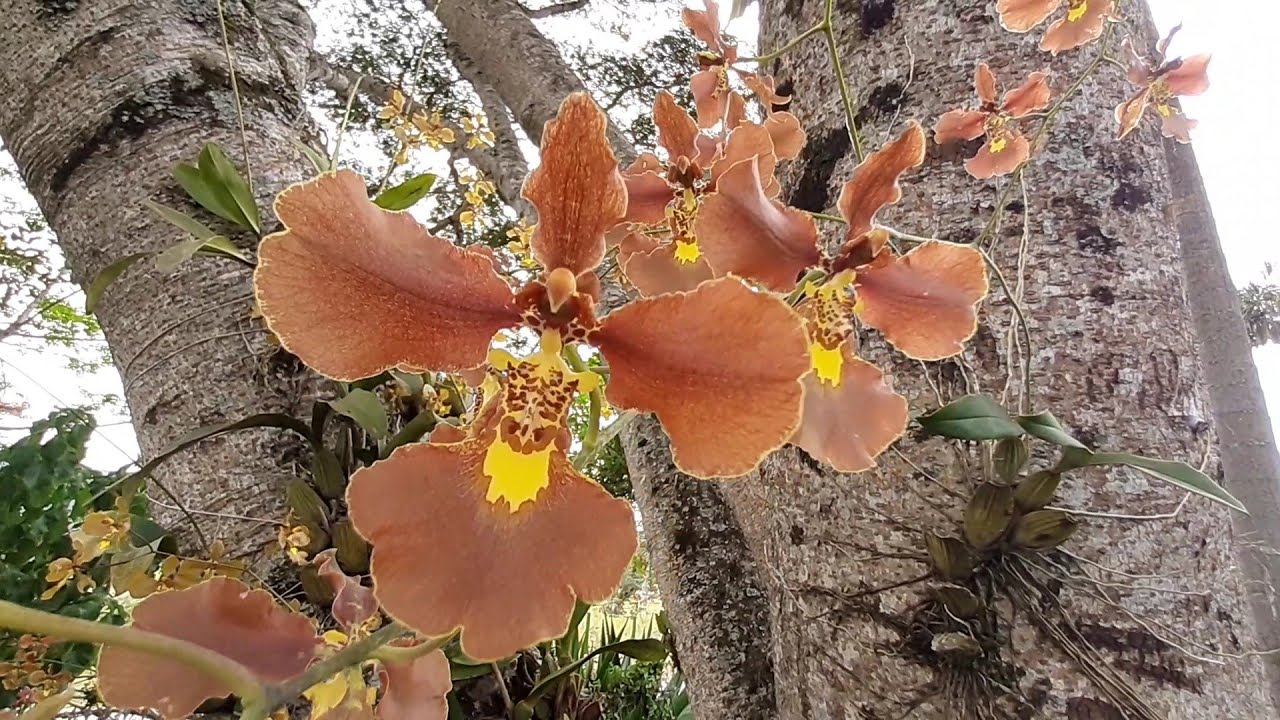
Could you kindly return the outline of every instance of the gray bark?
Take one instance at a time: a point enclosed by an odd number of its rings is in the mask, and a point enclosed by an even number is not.
[[[779,715],[786,718],[1014,716],[1019,717],[1273,717],[1261,661],[1254,657],[1227,659],[1220,665],[1196,660],[1165,641],[1180,633],[1183,647],[1199,655],[1248,653],[1256,647],[1224,510],[1193,499],[1174,517],[1144,520],[1088,518],[1066,547],[1078,556],[1149,579],[1110,576],[1104,603],[1082,583],[1052,584],[1033,595],[1053,610],[1012,616],[1002,604],[999,661],[978,674],[1007,688],[975,685],[972,668],[959,672],[929,647],[917,621],[928,583],[877,591],[921,575],[921,531],[952,533],[978,472],[972,458],[936,441],[901,446],[937,483],[889,454],[877,469],[858,476],[834,476],[791,451],[767,460],[760,484],[731,485],[748,543],[768,569]],[[1026,173],[1028,197],[996,235],[993,255],[1022,297],[1033,335],[1032,398],[1035,409],[1051,409],[1091,446],[1216,464],[1202,418],[1208,417],[1204,379],[1180,273],[1178,234],[1168,219],[1170,171],[1156,130],[1150,123],[1126,143],[1115,142],[1110,111],[1129,91],[1120,74],[1104,67],[1058,117],[1057,128]],[[864,2],[837,15],[837,44],[854,89],[864,138],[875,148],[911,117],[930,125],[948,108],[973,105],[973,66],[990,58],[1007,87],[1048,65],[1059,92],[1083,71],[1098,45],[1052,59],[1036,49],[1040,33],[1019,36],[1001,30],[991,2],[932,0],[914,3]],[[781,84],[796,93],[793,109],[809,132],[810,144],[787,183],[792,205],[829,211],[854,166],[827,49],[816,39],[772,66]],[[922,373],[947,397],[1021,383],[1008,344],[1011,302],[995,287],[977,335],[962,360],[923,367],[887,350],[874,335],[863,339],[862,355],[893,373],[896,387],[921,411],[940,403]],[[991,215],[998,184],[972,180],[960,166],[976,146],[931,148],[925,167],[906,178],[904,200],[881,220],[906,231],[963,242],[976,240]],[[1168,513],[1183,496],[1169,487],[1125,473],[1076,473],[1064,481],[1057,504],[1071,508],[1136,515]],[[763,1],[762,48],[776,47],[819,20],[823,2]],[[1136,589],[1144,583],[1176,588],[1181,594]],[[1103,570],[1068,566],[1064,576]],[[1062,650],[1064,636],[1076,650],[1074,658]]]
[[[184,238],[181,232],[154,216],[141,202],[150,199],[196,213],[174,181],[171,169],[179,162],[193,161],[204,142],[218,142],[237,160],[243,153],[216,6],[212,0],[138,3],[130,0],[2,0],[0,6],[0,134],[57,237],[76,281],[85,284],[107,265],[133,252],[161,250]],[[249,269],[198,257],[167,276],[141,262],[110,286],[97,312],[126,388],[125,395],[145,460],[193,428],[257,412],[280,411],[306,415],[316,380],[289,357],[275,351],[254,319]],[[246,118],[253,179],[268,224],[272,194],[300,177],[306,165],[290,142],[305,128],[303,94],[312,27],[303,9],[288,0],[250,3],[226,0],[226,17]],[[208,539],[221,538],[232,552],[258,562],[273,526],[232,517],[280,519],[283,481],[295,474],[303,446],[278,431],[262,430],[206,442],[172,459],[155,477],[189,507]],[[165,507],[166,495],[153,491],[160,520],[176,530],[186,549],[199,549],[182,514]],[[253,239],[236,236],[250,250]]]
[[[1165,140],[1165,147],[1174,188],[1170,209],[1179,233],[1184,278],[1199,342],[1200,357],[1208,387],[1214,429],[1221,461],[1221,480],[1250,510],[1250,515],[1233,515],[1237,550],[1249,582],[1249,598],[1254,614],[1255,630],[1264,648],[1280,648],[1280,613],[1277,608],[1275,586],[1280,574],[1280,462],[1270,419],[1241,310],[1238,293],[1231,279],[1192,147]],[[1280,657],[1273,654],[1264,655],[1272,700],[1280,706]]]

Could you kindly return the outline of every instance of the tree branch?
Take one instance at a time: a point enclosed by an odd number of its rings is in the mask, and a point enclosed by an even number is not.
[[[571,12],[584,8],[589,4],[590,0],[567,0],[567,1],[536,9],[522,8],[526,16],[532,19],[542,19],[552,17]]]

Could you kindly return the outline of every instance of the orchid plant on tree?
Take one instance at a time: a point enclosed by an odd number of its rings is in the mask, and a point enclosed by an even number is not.
[[[274,209],[282,228],[258,244],[254,285],[261,317],[282,348],[347,390],[376,377],[438,393],[401,436],[348,478],[324,469],[334,454],[316,440],[316,487],[290,487],[297,532],[282,532],[282,543],[318,582],[331,605],[323,625],[244,582],[241,567],[222,561],[168,561],[157,570],[126,541],[127,517],[103,512],[75,531],[76,554],[50,566],[50,593],[58,593],[91,562],[117,557],[129,570],[112,573],[113,589],[140,599],[127,629],[76,621],[10,605],[0,606],[0,628],[103,644],[96,689],[111,707],[147,709],[168,720],[189,716],[207,700],[234,695],[254,720],[304,696],[314,718],[444,718],[452,663],[487,664],[566,635],[586,604],[610,598],[638,549],[634,511],[576,468],[574,455],[595,451],[602,405],[656,416],[670,439],[675,466],[706,480],[744,476],[789,442],[840,472],[863,472],[907,430],[908,404],[881,370],[858,356],[859,328],[876,330],[897,352],[924,362],[956,356],[975,332],[992,262],[977,246],[917,237],[877,223],[877,214],[903,197],[899,179],[925,161],[927,134],[915,120],[851,171],[838,199],[838,217],[805,212],[781,202],[777,167],[800,154],[806,135],[770,76],[743,69],[737,46],[721,35],[717,4],[708,0],[704,10],[685,9],[683,21],[706,47],[692,80],[693,115],[662,91],[652,108],[661,154],[645,153],[623,169],[606,138],[607,116],[586,93],[569,96],[541,135],[540,162],[522,189],[538,218],[517,225],[514,273],[491,248],[461,247],[428,231],[401,207],[404,186],[370,199],[366,178],[348,169],[327,170],[280,193]],[[1232,506],[1235,499],[1184,465],[1087,451],[1046,413],[1013,417],[975,395],[919,419],[927,432],[960,439],[1011,441],[1029,433],[1067,449],[1055,470],[979,491],[965,519],[967,541],[930,537],[927,545],[940,578],[961,579],[1000,541],[1042,550],[1066,539],[1072,522],[1043,509],[1063,473],[1088,464],[1125,462]],[[1035,157],[1045,129],[1029,140],[1019,124],[1045,118],[1053,96],[1050,76],[1036,72],[1000,99],[996,76],[985,62],[976,68],[977,109],[955,109],[936,120],[937,143],[986,139],[965,168],[978,179],[1015,172]],[[1191,127],[1172,99],[1205,91],[1208,56],[1168,59],[1169,36],[1149,64],[1129,45],[1135,95],[1115,111],[1124,138],[1153,106],[1167,134],[1185,142]],[[1044,36],[1042,48],[1058,54],[1097,40],[1114,11],[1111,0],[997,0],[995,12],[1008,29],[1024,33],[1065,9]],[[406,97],[397,90],[384,114],[408,149],[455,141],[436,115],[405,121]],[[573,404],[589,395],[593,414],[585,436],[575,438],[569,420]],[[605,313],[601,299],[605,284],[629,286],[638,296]],[[481,120],[470,120],[473,149],[493,142]],[[840,221],[844,229],[829,243],[817,219]],[[534,341],[523,353],[502,339],[514,332]],[[1002,524],[991,533],[985,508],[998,506]],[[308,553],[327,530],[336,549]],[[350,518],[343,530],[328,514],[341,504]],[[512,711],[532,713],[534,695]],[[807,35],[831,30],[829,17]],[[430,141],[406,140],[429,129]]]

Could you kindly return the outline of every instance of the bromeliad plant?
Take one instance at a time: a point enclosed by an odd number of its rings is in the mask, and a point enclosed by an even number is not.
[[[960,355],[976,330],[993,262],[980,247],[911,235],[879,224],[877,215],[903,198],[900,179],[925,162],[926,131],[912,119],[896,138],[865,157],[849,98],[844,106],[858,164],[842,187],[836,217],[802,211],[779,201],[778,163],[798,157],[806,135],[770,76],[742,69],[737,47],[722,36],[715,2],[684,11],[685,24],[706,47],[691,83],[696,115],[660,92],[653,109],[659,147],[622,169],[606,138],[607,117],[585,93],[569,96],[541,136],[541,161],[522,191],[539,216],[510,226],[506,251],[461,246],[429,232],[406,210],[430,194],[436,177],[419,174],[390,189],[343,168],[308,150],[319,175],[281,192],[274,207],[282,229],[260,240],[255,263],[224,235],[170,207],[151,208],[193,237],[155,257],[168,268],[201,251],[254,263],[257,309],[280,346],[337,384],[340,399],[318,403],[310,425],[286,415],[263,414],[191,432],[123,483],[133,493],[162,459],[208,437],[247,428],[282,427],[308,438],[314,476],[288,484],[289,516],[279,529],[281,547],[301,568],[302,587],[328,613],[314,619],[242,580],[247,571],[210,542],[206,560],[165,555],[153,539],[128,537],[127,513],[118,508],[73,531],[77,552],[48,568],[54,595],[110,562],[111,589],[139,600],[128,629],[70,620],[0,602],[0,628],[104,644],[97,689],[111,706],[151,709],[167,720],[188,716],[204,703],[234,694],[251,720],[305,697],[313,718],[444,718],[452,681],[492,672],[506,685],[500,661],[536,655],[537,679],[507,705],[515,719],[565,710],[590,718],[600,705],[578,702],[567,679],[586,663],[572,648],[585,607],[613,595],[637,548],[633,507],[581,473],[600,447],[604,407],[655,415],[670,439],[675,466],[698,479],[739,478],[789,442],[840,472],[866,471],[908,428],[908,405],[880,369],[858,356],[861,330],[873,330],[908,359],[932,362]],[[1089,465],[1125,465],[1237,509],[1235,499],[1190,466],[1117,453],[1092,453],[1046,413],[1014,415],[976,395],[919,418],[923,432],[958,440],[998,442],[966,510],[962,539],[931,535],[924,540],[940,600],[923,604],[921,625],[935,631],[936,651],[970,659],[988,651],[953,620],[977,616],[976,579],[1044,570],[1026,554],[1054,551],[1076,527],[1069,511],[1047,507],[1064,474]],[[1041,147],[1057,111],[1083,80],[1054,99],[1048,74],[1035,73],[1000,99],[995,74],[982,62],[975,81],[980,107],[950,111],[936,121],[937,143],[986,139],[966,168],[975,178],[1020,174]],[[1166,37],[1150,65],[1130,51],[1137,94],[1116,111],[1123,138],[1152,106],[1178,140],[1190,129],[1172,99],[1204,91],[1207,56],[1168,61]],[[1058,53],[1109,35],[1113,0],[999,0],[994,6],[1005,26],[1024,33],[1063,9],[1041,47]],[[177,177],[194,203],[256,237],[264,229],[249,184],[212,144]],[[454,133],[397,91],[382,116],[397,132],[401,151],[455,142]],[[455,222],[469,227],[497,195],[494,184],[471,172]],[[1028,434],[1064,448],[1056,466],[1025,474]],[[622,639],[608,649],[641,660],[661,660],[663,648]],[[95,300],[140,254],[111,265],[88,290]],[[603,287],[629,285],[640,295],[605,313]],[[473,150],[494,142],[478,115],[463,125]],[[760,63],[819,33],[832,37],[831,2],[824,20]],[[345,417],[336,448],[327,443],[334,415]],[[819,231],[818,219],[844,224],[832,239]],[[585,395],[588,421],[570,421]],[[1019,124],[1035,119],[1040,126],[1030,139]]]

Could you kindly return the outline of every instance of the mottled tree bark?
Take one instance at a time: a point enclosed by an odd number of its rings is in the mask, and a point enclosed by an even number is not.
[[[1079,582],[1052,582],[1033,593],[1032,616],[1001,610],[999,663],[980,672],[946,661],[926,628],[913,622],[932,582],[910,582],[928,572],[920,533],[929,529],[952,534],[967,496],[981,476],[975,461],[940,441],[903,443],[919,471],[888,454],[876,470],[850,477],[828,473],[794,450],[776,455],[762,469],[763,482],[729,485],[751,549],[768,568],[779,709],[782,718],[900,717],[947,718],[975,716],[979,710],[1012,717],[1121,718],[1272,717],[1262,665],[1256,658],[1226,659],[1220,666],[1188,656],[1244,653],[1256,648],[1224,510],[1195,499],[1171,517],[1144,520],[1088,517],[1066,547],[1076,555],[1143,579],[1073,564],[1063,567],[1064,578],[1091,572],[1111,584],[1103,593],[1077,589]],[[1170,172],[1156,128],[1149,124],[1126,142],[1115,141],[1110,111],[1129,91],[1121,74],[1104,65],[1058,117],[1056,128],[1027,171],[1025,200],[1016,186],[1007,222],[990,238],[993,255],[1028,314],[1032,336],[1032,406],[1052,410],[1091,446],[1213,464],[1204,382],[1180,271],[1178,231],[1169,220]],[[909,2],[838,3],[837,44],[854,89],[863,138],[875,148],[912,117],[930,126],[946,109],[973,104],[973,67],[989,58],[1008,87],[1031,71],[1049,66],[1059,93],[1081,74],[1099,46],[1053,58],[1038,51],[1039,32],[1023,36],[1003,32],[988,0],[928,0]],[[796,94],[793,109],[809,132],[810,144],[787,181],[792,205],[828,213],[854,166],[835,78],[823,43],[816,39],[772,65],[782,87]],[[892,372],[896,385],[918,410],[977,389],[1017,398],[1020,363],[1009,342],[1011,299],[994,287],[972,346],[960,360],[924,366],[889,351],[873,333],[863,337],[861,354]],[[924,168],[906,177],[904,200],[881,220],[908,232],[962,242],[980,241],[1002,183],[974,181],[961,168],[975,145],[931,149]],[[1071,508],[1135,515],[1171,513],[1183,494],[1130,473],[1073,473],[1064,483],[1056,504]],[[762,48],[777,47],[821,19],[822,0],[763,0]],[[1165,642],[1178,633],[1185,651]]]
[[[211,0],[138,3],[126,0],[2,0],[0,10],[0,133],[57,237],[76,280],[84,285],[109,264],[131,253],[160,250],[184,238],[182,233],[145,209],[147,198],[199,214],[178,188],[171,172],[178,162],[193,161],[204,142],[218,142],[237,160],[244,156],[216,4]],[[201,426],[266,410],[306,415],[316,380],[288,356],[274,351],[260,325],[250,318],[253,299],[248,268],[198,257],[166,275],[141,262],[110,286],[97,312],[121,375],[143,456],[151,457],[184,433]],[[248,3],[225,0],[226,23],[245,114],[253,180],[268,226],[273,192],[302,176],[305,164],[290,142],[306,127],[303,92],[313,26],[303,10],[291,0]],[[170,460],[155,476],[191,509],[208,539],[221,538],[232,552],[258,560],[272,526],[235,517],[278,519],[283,499],[282,482],[296,473],[302,446],[278,431],[261,430],[209,441]],[[163,493],[153,492],[159,518],[177,531],[186,549],[198,550],[189,526]],[[243,248],[253,249],[253,238],[234,235]],[[228,233],[233,231],[208,216],[200,216]]]
[[[1242,317],[1239,296],[1230,276],[1192,147],[1165,140],[1173,191],[1169,209],[1179,233],[1184,280],[1199,342],[1200,356],[1208,388],[1215,434],[1221,461],[1221,480],[1250,510],[1250,515],[1233,515],[1238,555],[1249,580],[1248,595],[1253,609],[1256,633],[1264,648],[1280,648],[1280,612],[1277,608],[1276,583],[1280,581],[1280,462],[1265,398],[1252,357],[1252,347]],[[1280,706],[1280,655],[1264,655],[1272,700]]]

